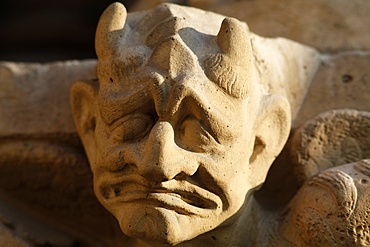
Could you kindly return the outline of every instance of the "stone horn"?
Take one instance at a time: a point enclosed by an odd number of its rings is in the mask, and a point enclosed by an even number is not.
[[[246,25],[233,18],[225,18],[222,23],[221,27],[217,36],[217,43],[225,55],[229,57],[236,62],[242,65],[243,64],[247,65],[249,62],[248,55],[251,51],[249,36],[249,31]]]
[[[244,98],[246,95],[250,86],[252,74],[252,50],[249,35],[248,27],[244,24],[233,18],[225,18],[218,33],[216,40],[221,52],[210,57],[206,61],[207,75],[211,80],[215,82],[229,94],[237,98]]]
[[[119,42],[118,41],[120,37],[121,32],[125,24],[127,16],[127,11],[123,4],[119,3],[120,2],[116,2],[107,7],[107,8],[103,13],[99,21],[96,32],[95,40],[95,44],[96,52],[99,59],[106,56],[111,55],[117,50]]]

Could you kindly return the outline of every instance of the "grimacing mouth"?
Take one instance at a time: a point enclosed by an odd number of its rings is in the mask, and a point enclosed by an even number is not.
[[[193,214],[202,214],[206,211],[222,209],[222,202],[219,196],[207,190],[183,180],[172,180],[163,182],[158,184],[154,184],[144,179],[137,176],[129,176],[126,178],[122,178],[120,182],[114,183],[102,183],[98,186],[100,195],[103,199],[103,203],[108,207],[122,206],[122,204],[129,203],[133,203],[151,205],[154,207],[159,207],[175,211],[180,214],[190,215]]]

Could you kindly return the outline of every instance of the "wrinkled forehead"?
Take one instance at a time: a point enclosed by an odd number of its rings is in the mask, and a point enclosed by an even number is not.
[[[131,53],[139,52],[135,47],[140,47],[144,56],[148,59],[150,57],[150,53],[157,49],[164,42],[170,38],[176,37],[181,44],[187,47],[196,55],[198,59],[202,59],[205,55],[213,53],[219,50],[214,38],[217,34],[224,17],[213,13],[191,8],[183,7],[171,4],[163,4],[149,11],[133,13],[128,14],[127,19],[122,33],[119,38],[119,46],[118,50],[124,57],[132,49],[135,50]]]
[[[195,9],[169,4],[163,4],[149,11],[130,14],[126,18],[123,6],[116,5],[107,9],[103,14],[99,22],[96,39],[96,50],[99,58],[98,73],[101,88],[109,87],[116,90],[120,88],[113,85],[118,83],[122,89],[128,90],[140,87],[135,79],[138,75],[149,74],[154,71],[163,77],[173,79],[186,76],[205,75],[209,82],[215,83],[222,90],[233,97],[242,99],[246,97],[252,80],[252,53],[247,25],[234,19],[228,19],[216,14]]]
[[[125,30],[131,34],[126,37],[127,43],[136,44],[144,44],[153,49],[162,41],[166,38],[172,35],[178,34],[189,47],[194,50],[196,54],[199,52],[205,54],[209,51],[207,49],[209,38],[216,36],[220,28],[221,23],[225,17],[211,12],[208,12],[193,8],[185,7],[172,4],[162,4],[151,10],[143,12],[132,13],[128,14]],[[211,46],[216,47],[215,43]]]
[[[104,121],[109,124],[123,116],[139,112],[156,113],[157,116],[163,119],[169,119],[177,113],[181,107],[193,109],[191,106],[197,106],[198,110],[212,114],[220,119],[224,118],[233,119],[234,114],[241,116],[245,110],[248,100],[242,100],[236,99],[225,93],[215,84],[209,81],[207,77],[203,74],[185,74],[174,79],[160,73],[154,68],[145,67],[145,73],[139,73],[131,79],[130,85],[126,87],[122,87],[118,85],[114,85],[101,88],[99,95],[99,112]]]
[[[122,30],[118,30],[111,34],[113,42],[105,44],[104,50],[111,50],[111,52],[105,52],[105,55],[99,57],[100,67],[104,67],[104,70],[110,69],[103,65],[105,63],[112,64],[113,61],[115,67],[119,67],[127,75],[134,74],[139,67],[149,65],[155,67],[171,74],[175,77],[179,71],[194,69],[194,64],[202,65],[202,60],[206,59],[207,55],[216,53],[221,50],[217,45],[215,38],[222,22],[223,18],[216,14],[195,9],[182,7],[170,4],[162,4],[151,10],[147,11],[128,14],[127,19]],[[210,18],[213,21],[207,22]]]
[[[158,23],[162,22],[168,18],[175,17],[184,20],[185,26],[192,27],[200,32],[207,34],[213,35],[217,35],[222,20],[226,17],[212,12],[210,12],[199,9],[172,4],[162,4],[150,10],[139,12],[129,13],[127,21],[131,26],[138,26],[137,28],[140,32],[144,32],[148,31],[153,30],[154,27],[158,26]]]

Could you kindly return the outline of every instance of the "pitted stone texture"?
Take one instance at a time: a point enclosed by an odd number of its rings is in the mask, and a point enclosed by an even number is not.
[[[248,23],[252,31],[263,36],[272,37],[280,36],[288,38],[315,48],[322,52],[334,52],[350,50],[370,50],[370,34],[367,30],[370,25],[370,3],[366,0],[355,0],[351,1],[341,0],[313,0],[309,1],[301,0],[297,1],[283,0],[256,0],[250,1],[247,0],[243,1],[232,1],[223,5],[209,9],[225,15],[233,16]]]
[[[269,37],[284,37],[313,47],[322,52],[336,52],[350,50],[370,50],[370,34],[368,31],[370,24],[370,3],[366,0],[312,0],[308,1],[302,0],[295,1],[285,0],[204,0],[179,1],[140,1],[133,6],[133,10],[140,10],[153,7],[160,2],[175,2],[209,10],[247,22],[252,31],[262,36]]]
[[[284,238],[297,246],[359,246],[364,247],[370,244],[369,208],[370,176],[370,160],[363,160],[358,162],[339,166],[322,172],[308,180],[302,187],[295,197],[289,204],[283,213],[285,215],[279,230]]]
[[[290,149],[292,158],[296,165],[296,175],[302,183],[319,172],[333,167],[355,162],[364,159],[370,158],[370,112],[359,111],[347,109],[345,110],[334,110],[322,113],[316,117],[306,122],[303,126],[296,130],[292,139]]]
[[[336,162],[330,170],[325,170],[313,177],[306,176],[303,180],[308,180],[282,214],[267,207],[253,196],[264,180],[271,163],[285,143],[290,127],[290,113],[295,119],[295,123],[300,124],[323,110],[358,105],[368,111],[367,90],[367,53],[351,53],[334,56],[322,56],[312,48],[282,38],[272,39],[263,38],[249,32],[246,25],[233,19],[195,9],[163,4],[155,10],[126,15],[124,8],[116,4],[103,15],[97,34],[97,51],[99,58],[99,82],[94,80],[96,61],[54,63],[45,65],[4,63],[1,69],[0,118],[0,166],[2,198],[6,198],[26,213],[63,232],[87,246],[148,246],[155,242],[183,246],[220,246],[237,245],[278,246],[315,245],[343,243],[368,245],[369,240],[369,161],[341,165],[353,159]],[[126,237],[93,197],[92,176],[69,112],[69,87],[74,80],[80,80],[73,87],[71,100],[76,126],[84,144],[94,176],[95,193],[102,204],[117,218],[122,229],[130,238]],[[332,138],[336,142],[332,147],[343,146],[350,158],[362,158],[358,153],[368,153],[366,142],[361,150],[354,148],[363,140],[349,134],[353,139],[348,147],[341,138]],[[339,89],[337,95],[328,97],[321,87],[331,88],[338,79],[334,74],[338,69],[342,83],[351,84],[357,77],[361,85]],[[324,78],[328,85],[309,84],[322,61],[316,82]],[[294,177],[293,173],[286,173],[282,176],[270,175],[281,185],[287,177]],[[320,106],[308,99],[317,93],[323,100]],[[340,97],[354,92],[358,94],[358,98]],[[293,190],[275,186],[285,194]],[[287,172],[286,166],[281,166],[280,173]],[[308,105],[299,110],[304,99]],[[317,167],[329,168],[320,162]],[[360,124],[359,131],[368,126]],[[356,63],[361,64],[354,74]],[[292,106],[290,111],[286,98]],[[321,221],[324,216],[330,221]]]
[[[293,128],[298,127],[305,122],[320,113],[330,110],[348,108],[365,111],[370,111],[370,52],[367,51],[345,52],[330,56],[323,56],[322,63],[313,80],[298,115],[293,122]]]
[[[304,94],[319,60],[319,55],[315,50],[284,39],[266,40],[250,33],[246,24],[234,19],[196,9],[169,4],[160,5],[151,10],[127,15],[125,8],[120,3],[114,3],[107,8],[99,21],[96,38],[99,86],[88,82],[76,82],[71,91],[72,109],[76,126],[85,148],[93,174],[95,193],[101,204],[115,216],[124,234],[148,245],[213,246],[242,245],[256,241],[259,231],[240,225],[251,224],[258,213],[251,213],[255,204],[251,194],[264,180],[270,165],[285,144],[290,128],[290,108],[286,96]],[[289,97],[295,110],[303,97]],[[247,237],[244,233],[245,228],[249,233]],[[228,224],[224,228],[218,226]]]

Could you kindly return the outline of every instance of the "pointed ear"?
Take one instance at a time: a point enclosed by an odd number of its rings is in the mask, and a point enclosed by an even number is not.
[[[89,159],[90,164],[93,164],[93,159],[95,151],[95,140],[94,136],[95,132],[95,125],[97,108],[96,106],[98,87],[98,82],[92,80],[90,81],[78,81],[74,83],[71,89],[71,105],[72,113],[75,125],[78,133],[83,143],[86,152]]]
[[[283,148],[289,136],[291,125],[291,115],[290,106],[286,98],[278,95],[267,95],[263,96],[260,113],[256,122],[255,135],[255,141],[253,151],[250,160],[250,164],[255,183],[254,186],[261,184],[265,179],[271,165]]]

